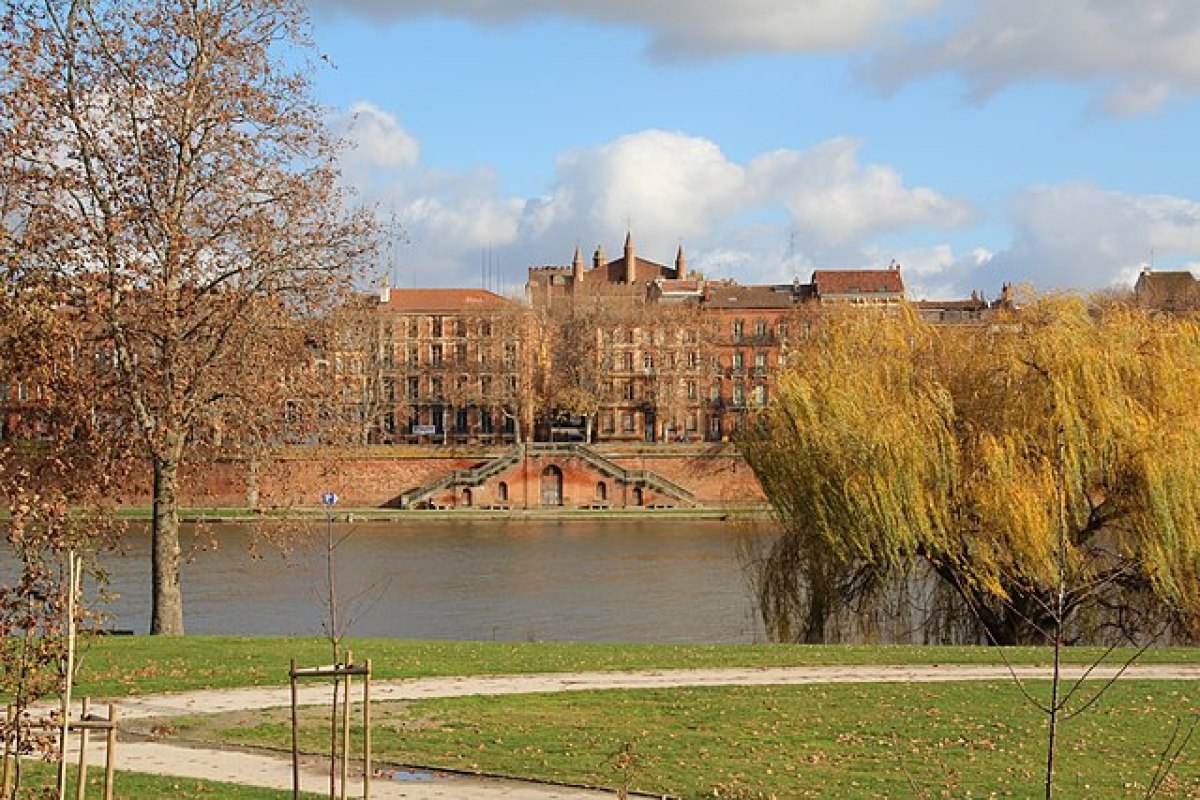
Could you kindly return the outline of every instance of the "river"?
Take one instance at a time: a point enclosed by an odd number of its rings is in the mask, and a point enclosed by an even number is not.
[[[649,518],[643,521],[424,521],[334,524],[337,604],[347,635],[420,639],[705,642],[755,642],[763,637],[739,557],[739,540],[759,540],[770,534],[764,528],[724,522]],[[193,634],[258,635],[321,635],[328,621],[326,523],[319,522],[300,532],[288,554],[258,540],[245,525],[214,525],[186,533],[183,578],[186,631]],[[149,623],[149,541],[144,530],[128,533],[122,554],[105,558],[116,600],[109,604],[113,628],[145,632]]]

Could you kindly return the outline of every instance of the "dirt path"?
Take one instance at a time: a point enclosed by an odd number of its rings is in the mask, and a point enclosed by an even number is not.
[[[1003,666],[969,665],[937,665],[929,666],[835,666],[570,673],[501,676],[429,678],[372,682],[372,701],[599,690],[746,685],[787,685],[862,682],[936,682],[1009,679],[1012,673]],[[261,753],[193,747],[154,741],[122,741],[117,750],[117,769],[285,789],[292,788],[291,759]],[[371,781],[371,797],[380,799],[435,800],[585,800],[614,796],[606,792],[459,776],[418,774],[399,781],[383,775]],[[269,687],[195,692],[120,699],[119,714],[124,722],[150,718],[283,707],[290,704],[290,689]],[[1136,665],[1125,672],[1125,680],[1200,680],[1200,665]],[[301,787],[312,792],[328,791],[328,778],[318,761],[306,763]],[[299,702],[310,705],[327,702],[329,687],[302,685]],[[1022,679],[1048,678],[1047,667],[1017,667],[1012,671]],[[1091,677],[1102,680],[1115,674],[1113,667],[1093,670]],[[1065,674],[1073,679],[1083,675],[1082,667],[1066,667]],[[352,796],[361,796],[361,786],[352,782],[348,787]],[[92,747],[93,758],[102,759],[102,747]]]

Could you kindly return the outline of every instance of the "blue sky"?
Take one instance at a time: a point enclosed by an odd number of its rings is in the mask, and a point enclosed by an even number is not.
[[[669,264],[681,242],[694,269],[744,282],[783,282],[821,268],[880,268],[898,260],[913,297],[961,297],[976,289],[993,298],[1004,282],[1030,282],[1043,290],[1129,285],[1142,264],[1200,272],[1200,3],[1189,0],[745,0],[311,0],[316,46],[333,66],[313,75],[319,98],[331,108],[331,124],[352,146],[342,159],[347,181],[405,232],[382,258],[394,286],[480,285],[485,262],[490,287],[518,288],[530,264],[568,264],[575,247],[618,255],[628,228],[641,256]]]

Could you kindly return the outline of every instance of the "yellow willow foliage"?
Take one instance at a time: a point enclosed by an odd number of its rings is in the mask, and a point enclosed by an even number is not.
[[[1186,609],[1200,608],[1200,427],[1200,327],[1197,322],[1119,306],[1097,309],[1076,298],[1048,297],[975,328],[933,328],[912,316],[840,315],[823,319],[795,352],[771,403],[742,442],[746,455],[785,526],[819,538],[839,559],[892,569],[921,556],[954,571],[958,580],[998,597],[1053,586],[1061,568],[1073,586],[1119,579],[1149,588],[1162,602]]]
[[[937,500],[951,491],[955,446],[950,430],[950,402],[945,393],[920,374],[919,364],[904,354],[928,345],[928,333],[909,325],[879,324],[881,320],[842,316],[819,328],[803,350],[800,367],[781,376],[777,402],[767,409],[747,454],[784,520],[803,520],[843,558],[883,564],[897,563],[923,541],[941,540],[948,532],[945,503]]]

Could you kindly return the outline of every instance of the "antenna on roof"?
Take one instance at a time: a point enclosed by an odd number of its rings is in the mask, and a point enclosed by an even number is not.
[[[797,233],[794,228],[789,232],[787,259],[792,268],[793,274],[793,283],[799,281],[798,269],[795,258],[795,244]]]

